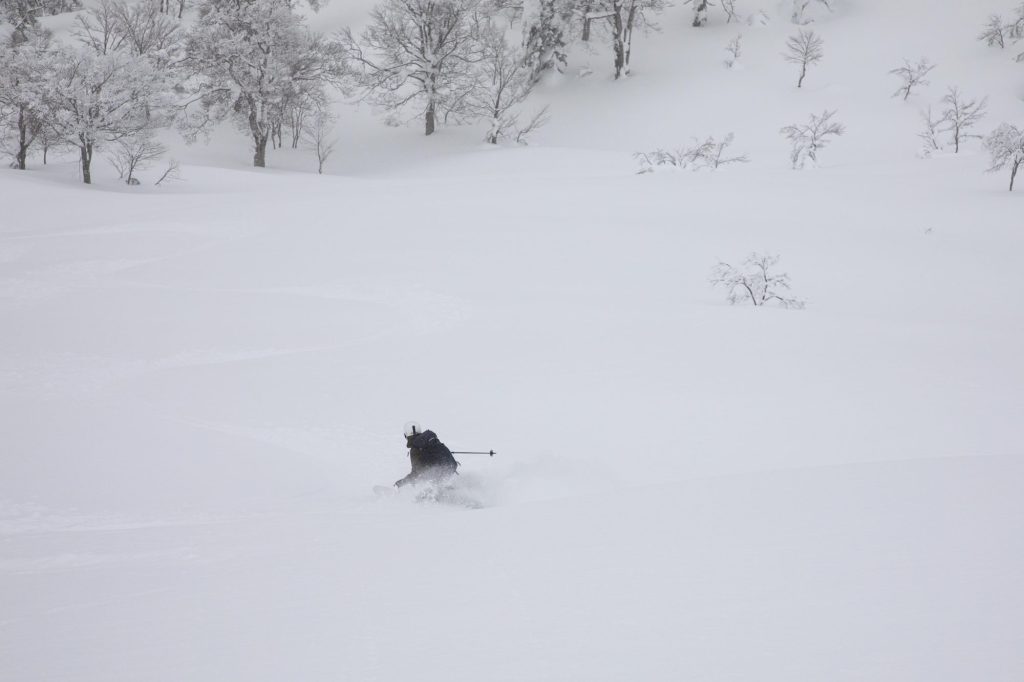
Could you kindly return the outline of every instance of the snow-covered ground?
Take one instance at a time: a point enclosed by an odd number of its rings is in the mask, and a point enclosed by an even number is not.
[[[333,175],[313,176],[308,153],[273,152],[268,171],[248,170],[246,141],[225,131],[211,146],[182,149],[185,183],[125,188],[97,163],[97,185],[80,186],[72,159],[0,177],[0,680],[650,680],[1016,682],[1024,678],[1024,292],[1022,200],[991,174],[976,140],[963,154],[916,159],[917,112],[954,84],[991,102],[984,128],[1024,118],[1024,67],[973,40],[979,24],[1005,3],[851,2],[818,19],[827,57],[797,92],[794,69],[777,55],[792,29],[775,3],[763,3],[776,22],[746,29],[744,69],[727,72],[719,61],[735,27],[688,28],[686,6],[664,15],[661,34],[636,39],[633,79],[613,84],[606,50],[575,54],[570,73],[542,89],[554,117],[529,148],[485,148],[476,129],[446,129],[430,140],[347,106]],[[495,458],[463,455],[463,485],[485,508],[448,508],[371,492],[408,472],[400,427],[411,418],[433,428],[453,450],[498,450]],[[778,253],[806,310],[729,306],[707,280],[717,261],[740,262],[752,249]],[[753,162],[714,173],[637,174],[630,153],[732,131]],[[823,153],[821,169],[791,172],[779,127],[835,107],[849,131]],[[907,103],[888,97],[898,84],[885,71],[923,53],[938,63],[931,86]],[[361,18],[370,2],[338,0],[316,19],[322,29]]]

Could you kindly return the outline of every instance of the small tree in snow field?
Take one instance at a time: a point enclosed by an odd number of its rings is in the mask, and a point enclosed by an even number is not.
[[[809,66],[820,62],[824,55],[823,48],[823,40],[812,30],[800,29],[797,35],[790,37],[787,41],[787,50],[783,55],[788,62],[800,65],[800,73],[797,84],[798,89],[802,87]]]
[[[725,61],[726,66],[731,69],[737,64],[742,53],[742,34],[737,34],[730,42],[727,46],[726,49],[728,56]]]
[[[819,151],[829,144],[831,138],[840,136],[845,133],[845,127],[842,123],[832,120],[837,111],[829,111],[825,110],[820,116],[811,114],[808,123],[791,125],[783,128],[779,131],[791,142],[791,153],[790,157],[793,169],[802,169],[806,164],[808,159],[813,163],[817,163]]]
[[[733,305],[749,302],[757,307],[775,303],[784,308],[801,309],[805,307],[805,302],[789,295],[790,288],[790,279],[788,274],[773,271],[780,259],[778,255],[767,255],[754,252],[747,257],[739,268],[727,263],[721,262],[713,269],[710,281],[714,287],[721,287],[726,290],[727,300]]]
[[[904,60],[904,66],[892,70],[888,72],[901,78],[902,82],[901,86],[893,93],[892,97],[897,97],[901,96],[904,101],[908,99],[912,91],[915,87],[928,85],[927,74],[935,68],[935,65],[930,63],[927,59],[922,57],[915,65],[908,60]]]
[[[924,123],[924,129],[917,135],[923,142],[922,155],[929,156],[933,153],[942,149],[942,144],[938,138],[942,131],[941,126],[943,121],[934,117],[931,106],[924,112],[920,113]]]
[[[135,176],[136,171],[143,170],[164,155],[168,149],[156,139],[152,130],[144,130],[138,133],[127,136],[116,141],[108,153],[108,159],[127,185],[139,185],[139,181]]]
[[[950,87],[942,102],[946,107],[943,111],[942,121],[946,124],[948,132],[952,135],[951,140],[954,146],[954,153],[959,153],[961,143],[970,138],[980,138],[981,136],[969,133],[986,114],[987,98],[979,100],[965,100],[958,87]]]
[[[314,113],[310,124],[304,127],[301,136],[301,141],[305,144],[306,148],[314,152],[317,158],[318,166],[318,174],[322,174],[325,164],[333,153],[338,140],[334,133],[335,117],[326,109],[320,108]]]
[[[1015,179],[1019,169],[1024,163],[1024,131],[1012,125],[1003,123],[985,139],[985,146],[991,157],[992,164],[988,172],[996,172],[1010,167],[1010,178],[1009,189],[1013,192]]]

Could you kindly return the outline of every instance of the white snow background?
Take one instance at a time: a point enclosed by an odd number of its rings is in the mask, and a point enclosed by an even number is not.
[[[366,108],[339,104],[341,141],[324,177],[307,151],[269,151],[270,170],[254,171],[246,139],[225,127],[210,146],[179,147],[185,182],[128,188],[97,158],[95,186],[80,185],[73,157],[0,177],[0,681],[661,680],[780,682],[1020,682],[1024,667],[1024,192],[1010,194],[975,140],[960,154],[918,159],[918,112],[954,85],[990,103],[983,129],[1024,121],[1024,65],[974,39],[989,13],[1010,11],[1011,0],[836,0],[836,12],[813,15],[827,53],[800,91],[780,54],[793,28],[781,3],[749,1],[774,18],[767,27],[687,26],[691,8],[680,5],[660,17],[661,33],[635,37],[632,78],[613,83],[607,46],[576,51],[566,74],[543,85],[535,102],[551,104],[552,121],[527,148],[485,147],[481,127],[447,128],[424,140],[417,124],[388,128]],[[371,493],[408,472],[401,425],[412,418],[435,430],[453,450],[496,449],[497,457],[461,456],[464,483],[485,505],[471,511]],[[717,261],[739,262],[753,249],[779,254],[805,311],[729,306],[707,279]],[[708,173],[638,174],[630,153],[731,132],[752,163]],[[792,172],[779,127],[834,108],[849,132],[824,151],[819,168]],[[904,104],[888,70],[924,54],[938,64],[930,86]],[[336,0],[313,20],[321,31],[366,21],[368,0]],[[742,69],[725,70],[723,46],[742,29]]]

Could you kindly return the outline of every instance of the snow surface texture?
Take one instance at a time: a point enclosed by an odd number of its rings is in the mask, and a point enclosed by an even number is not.
[[[275,152],[266,172],[246,171],[247,143],[226,129],[213,145],[180,150],[186,181],[167,187],[120,188],[97,160],[96,187],[79,186],[72,158],[38,171],[0,175],[0,680],[662,680],[1016,682],[1024,678],[1024,337],[1021,202],[987,166],[976,140],[961,155],[917,159],[917,111],[954,84],[991,102],[985,130],[1022,117],[1020,66],[973,39],[987,15],[1013,3],[964,2],[929,13],[924,1],[837,3],[836,15],[815,15],[827,56],[797,92],[793,68],[778,56],[793,28],[771,2],[772,25],[744,30],[742,69],[719,63],[736,26],[688,29],[689,6],[662,16],[663,33],[635,39],[632,79],[612,84],[607,49],[574,55],[571,73],[543,88],[554,118],[528,149],[484,148],[479,129],[445,129],[429,141],[346,106],[333,176],[314,177],[309,153]],[[411,418],[434,430],[455,450],[496,449],[496,458],[464,455],[460,485],[483,509],[417,504],[413,490],[382,498],[371,491],[406,474],[401,427]],[[730,306],[706,281],[718,260],[738,263],[753,249],[779,253],[805,311]],[[631,153],[731,132],[751,163],[710,173],[636,175]],[[819,169],[791,172],[779,127],[836,107],[849,132],[824,151]],[[923,54],[938,64],[930,86],[903,104],[887,71]],[[322,29],[362,19],[370,3],[335,0],[316,20]]]

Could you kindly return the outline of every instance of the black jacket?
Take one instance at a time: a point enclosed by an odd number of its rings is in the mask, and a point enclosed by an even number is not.
[[[434,432],[429,430],[406,438],[411,464],[411,473],[394,484],[399,487],[422,480],[435,480],[442,479],[457,473],[458,462],[454,458],[450,450],[439,440]]]

